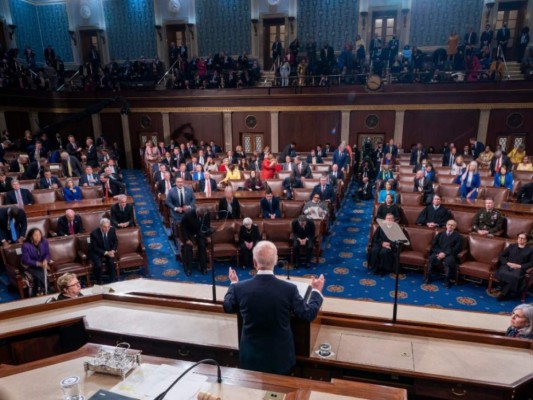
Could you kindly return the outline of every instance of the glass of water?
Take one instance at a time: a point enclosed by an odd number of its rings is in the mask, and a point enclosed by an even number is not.
[[[83,400],[85,399],[81,392],[80,378],[77,376],[71,376],[63,379],[60,383],[61,388],[63,397],[62,396],[62,400]]]

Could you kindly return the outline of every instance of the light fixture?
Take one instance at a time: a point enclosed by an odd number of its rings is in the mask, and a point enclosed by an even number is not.
[[[13,36],[17,27],[17,26],[13,24],[9,24],[8,26],[9,32],[9,39],[12,40],[13,38]]]
[[[251,22],[253,25],[255,36],[257,36],[257,25],[259,21],[258,19],[251,19]]]
[[[407,17],[409,13],[410,9],[406,8],[402,8],[401,11],[401,12],[403,16],[403,27],[406,28],[407,18]]]
[[[192,40],[194,40],[194,32],[193,27],[194,29],[194,24],[190,23],[188,23],[187,26],[189,30],[189,32],[191,36]]]
[[[362,29],[364,32],[366,24],[366,19],[368,15],[368,11],[361,11],[360,13],[362,20]]]
[[[486,22],[488,25],[491,14],[491,12],[495,5],[495,0],[485,0],[485,7],[487,8],[486,15]]]

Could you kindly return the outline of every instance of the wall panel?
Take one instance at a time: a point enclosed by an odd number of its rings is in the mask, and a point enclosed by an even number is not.
[[[232,114],[233,140],[233,147],[241,143],[241,133],[247,132],[252,133],[263,133],[263,140],[264,145],[271,145],[271,134],[270,113],[266,112],[236,112]],[[252,115],[256,118],[257,124],[255,128],[250,128],[246,126],[246,116]]]
[[[185,141],[189,137],[198,142],[201,140],[207,141],[214,140],[214,142],[223,148],[224,141],[223,128],[223,114],[214,112],[212,113],[171,113],[169,117],[170,121],[170,129],[171,137],[181,143]]]
[[[385,134],[385,142],[394,137],[395,121],[395,111],[352,111],[350,114],[350,144],[355,145],[359,134]],[[378,119],[377,125],[373,128],[369,128],[366,123],[367,117],[374,114]]]
[[[7,128],[10,133],[10,135],[14,140],[22,138],[25,130],[30,129],[30,125],[29,116],[27,112],[15,111],[6,111],[5,114]]]
[[[61,124],[55,127],[51,127],[48,132],[49,136],[59,132],[65,140],[69,134],[73,134],[83,146],[85,143],[85,138],[94,136],[91,116],[81,119],[72,116],[72,114],[62,114],[46,113],[39,113],[39,122],[41,129],[45,129],[48,126],[56,124]]]
[[[102,131],[102,135],[107,141],[109,145],[113,145],[114,142],[116,142],[121,153],[119,154],[120,158],[121,166],[125,166],[124,139],[122,128],[122,119],[120,114],[117,112],[115,113],[101,113],[100,116]],[[134,150],[134,154],[138,153],[138,149]]]
[[[526,133],[526,150],[528,155],[533,155],[533,110],[528,109],[518,110],[508,110],[496,109],[491,111],[489,121],[487,137],[487,143],[490,144],[492,149],[494,149],[497,142],[497,137],[500,135],[506,135],[518,133]],[[517,113],[522,116],[523,120],[522,125],[515,128],[509,127],[507,120],[510,115]]]
[[[297,145],[297,151],[308,151],[319,143],[323,145],[328,142],[333,146],[340,142],[341,132],[341,113],[336,111],[329,111],[325,112],[279,112],[279,147],[280,151],[288,144],[294,141]]]

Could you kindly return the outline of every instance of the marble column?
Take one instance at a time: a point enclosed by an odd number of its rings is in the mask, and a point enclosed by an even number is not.
[[[405,111],[401,110],[397,110],[395,114],[395,121],[394,138],[394,142],[397,144],[402,144],[401,148],[404,148],[402,141],[403,141],[403,133],[404,121]]]
[[[341,120],[341,141],[345,141],[348,145],[349,143],[350,123],[350,111],[342,111]]]
[[[224,143],[224,147],[226,151],[229,150],[233,150],[232,129],[232,113],[230,112],[225,112],[223,113]]]
[[[485,144],[487,139],[488,128],[490,116],[490,110],[481,110],[480,113],[478,126],[477,139],[480,142]]]
[[[165,143],[169,143],[171,138],[170,128],[170,124],[169,113],[167,112],[163,112],[162,114],[161,112],[162,118],[163,131],[164,139]]]
[[[7,122],[5,117],[5,113],[3,111],[1,112],[0,113],[0,133],[7,129]]]
[[[30,129],[32,133],[36,133],[36,132],[40,131],[39,120],[39,116],[37,112],[30,112],[28,113],[29,115]]]
[[[93,114],[91,115],[93,130],[93,135],[95,140],[100,137],[102,136],[102,128],[100,115],[98,112],[97,114]]]
[[[277,111],[273,111],[270,113],[271,119],[271,143],[270,147],[272,152],[279,152],[279,112]]]

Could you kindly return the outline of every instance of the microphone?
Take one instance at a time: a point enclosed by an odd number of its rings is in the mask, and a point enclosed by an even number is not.
[[[284,260],[280,260],[279,262],[278,260],[278,266],[281,268],[286,268],[287,270],[287,280],[290,280],[290,269],[289,262]]]
[[[154,400],[163,400],[168,393],[186,374],[191,370],[200,364],[211,364],[217,366],[217,382],[222,383],[221,371],[219,363],[213,359],[204,359],[197,362],[185,370],[167,389],[156,397]]]

